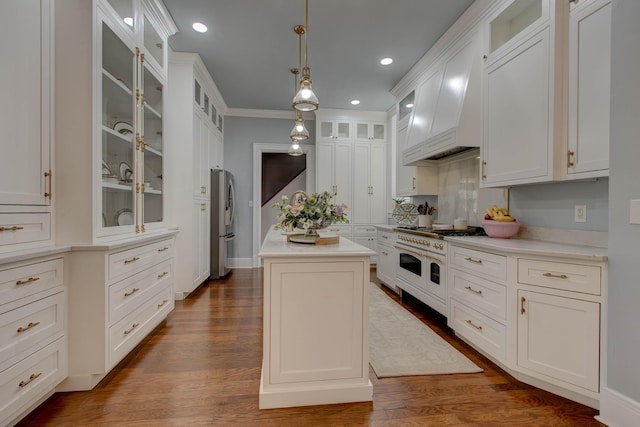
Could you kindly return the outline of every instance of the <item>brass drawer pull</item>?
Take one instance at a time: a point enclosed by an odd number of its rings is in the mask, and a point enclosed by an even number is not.
[[[164,248],[160,248],[159,247],[158,252],[163,252],[169,249],[169,247],[162,247]]]
[[[40,322],[31,322],[26,326],[28,327],[20,327],[17,329],[17,333],[22,333],[27,331],[36,326],[40,324]]]
[[[38,373],[36,374],[31,374],[28,380],[24,381],[24,380],[19,383],[18,386],[22,388],[23,387],[24,387],[40,376],[41,376],[42,373]]]
[[[482,326],[476,325],[470,320],[468,318],[465,322],[478,330],[482,330],[483,329]]]
[[[480,290],[475,290],[470,286],[465,286],[465,289],[469,290],[469,291],[474,293],[478,295],[482,295],[482,291]]]
[[[139,257],[133,257],[133,258],[125,260],[124,259],[124,264],[128,264],[132,262],[134,262],[140,259]]]
[[[135,328],[139,326],[139,323],[134,323],[129,330],[125,330],[124,333],[124,335],[127,335],[131,333]]]
[[[167,275],[168,274],[170,274],[166,271],[164,272],[163,272],[159,274],[158,274],[157,278],[159,279]]]
[[[140,290],[140,288],[136,288],[134,287],[131,291],[127,292],[125,292],[124,296],[127,297],[131,295]]]
[[[482,264],[482,260],[476,259],[470,257],[466,257],[465,260],[471,262],[478,264]]]
[[[169,300],[167,299],[165,299],[161,302],[163,303],[158,304],[157,307],[160,308],[166,304],[166,302],[167,304]]]
[[[17,286],[21,285],[34,282],[40,280],[40,278],[38,277],[29,277],[28,279],[24,280],[18,280],[16,283]]]
[[[544,273],[543,276],[553,278],[567,279],[569,278],[567,275],[563,274],[557,275],[547,272],[548,273]]]
[[[9,231],[16,231],[24,229],[24,227],[20,226],[13,226],[9,227],[0,227],[0,232]]]

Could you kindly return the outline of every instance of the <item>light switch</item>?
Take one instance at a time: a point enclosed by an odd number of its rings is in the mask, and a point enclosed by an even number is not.
[[[577,222],[586,222],[586,205],[575,205],[574,212],[574,221]]]
[[[640,200],[631,200],[630,203],[630,224],[640,224]]]

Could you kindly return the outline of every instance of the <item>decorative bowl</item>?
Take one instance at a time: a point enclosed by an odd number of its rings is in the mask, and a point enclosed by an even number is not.
[[[517,234],[520,227],[520,223],[516,221],[506,222],[497,221],[493,220],[483,220],[481,224],[487,236],[495,238],[510,238]]]

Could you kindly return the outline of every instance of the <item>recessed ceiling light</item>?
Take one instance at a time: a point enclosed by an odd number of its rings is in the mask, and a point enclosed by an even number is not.
[[[352,99],[350,103],[353,105],[358,105],[360,104],[360,100],[354,99],[353,101]]]
[[[197,22],[193,24],[192,27],[195,31],[202,33],[206,32],[208,29],[206,25],[198,22]]]
[[[388,58],[384,58],[379,62],[383,65],[388,65],[392,63],[394,59],[386,57]]]
[[[413,108],[414,104],[413,103],[409,103],[404,106],[407,108]]]
[[[123,19],[124,21],[127,25],[132,27],[133,25],[133,18],[131,17],[126,17]]]

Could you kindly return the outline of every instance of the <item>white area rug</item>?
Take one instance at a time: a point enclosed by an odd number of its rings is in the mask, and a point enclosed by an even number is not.
[[[370,363],[378,378],[398,376],[439,374],[470,373],[482,372],[483,370],[477,366],[409,312],[389,297],[375,285],[371,282],[369,300],[369,351]]]

